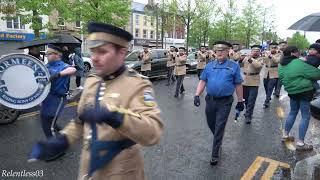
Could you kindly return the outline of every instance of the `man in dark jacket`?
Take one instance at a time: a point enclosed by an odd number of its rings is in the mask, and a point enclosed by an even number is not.
[[[310,119],[310,102],[313,96],[313,91],[314,93],[312,82],[320,79],[320,70],[308,64],[302,60],[298,58],[299,54],[298,48],[291,46],[285,49],[283,53],[284,57],[281,59],[279,69],[279,77],[282,83],[290,98],[290,111],[285,123],[285,128],[282,139],[283,141],[290,140],[294,140],[294,138],[289,135],[291,128],[292,128],[299,110],[301,110],[301,116],[302,118],[299,125],[299,138],[296,144],[296,149],[299,151],[312,150],[313,146],[305,143],[304,140],[308,127]]]

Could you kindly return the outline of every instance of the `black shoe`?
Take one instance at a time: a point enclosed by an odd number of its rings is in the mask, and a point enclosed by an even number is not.
[[[46,159],[44,160],[47,162],[53,161],[56,160],[60,158],[66,154],[65,152],[61,152],[51,157],[49,157]]]
[[[185,90],[183,90],[179,92],[181,93],[179,94],[183,94],[185,91]]]
[[[247,124],[251,124],[251,118],[245,118],[246,125]]]
[[[269,108],[269,103],[264,103],[263,105],[263,109]]]
[[[210,161],[210,165],[214,166],[217,165],[217,164],[219,160],[219,158],[217,157],[212,157]]]
[[[168,83],[164,86],[170,86],[170,84]]]
[[[175,94],[174,97],[177,98],[178,96],[179,95]]]
[[[280,95],[275,95],[277,99],[278,97],[279,99]]]

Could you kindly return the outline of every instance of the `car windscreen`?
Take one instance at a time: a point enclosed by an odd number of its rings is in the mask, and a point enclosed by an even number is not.
[[[131,53],[126,57],[125,61],[137,61],[140,59],[138,58],[139,52],[137,51],[135,51]]]
[[[190,53],[192,54],[189,54],[187,58],[190,59],[195,59],[195,53]]]

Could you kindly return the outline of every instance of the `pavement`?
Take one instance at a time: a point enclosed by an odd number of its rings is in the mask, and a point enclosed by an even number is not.
[[[251,125],[245,124],[243,114],[238,122],[234,122],[234,111],[235,101],[227,124],[222,147],[221,159],[217,166],[210,166],[209,161],[213,137],[206,123],[204,94],[201,98],[201,103],[200,107],[193,106],[193,98],[198,81],[196,74],[188,74],[184,82],[186,93],[177,99],[173,97],[175,86],[167,87],[164,79],[153,80],[154,87],[157,101],[161,109],[161,115],[165,124],[165,128],[162,139],[158,145],[144,148],[145,172],[148,179],[157,180],[197,180],[262,179],[291,179],[296,165],[299,161],[318,154],[320,150],[320,121],[312,118],[306,138],[307,142],[314,145],[315,151],[299,153],[294,150],[294,144],[282,144],[281,139],[281,124],[276,112],[277,107],[281,107],[287,115],[289,109],[288,98],[283,91],[280,99],[272,98],[270,109],[263,109],[262,107],[265,96],[264,90],[261,85]],[[0,169],[1,173],[13,171],[42,172],[42,179],[76,179],[79,166],[79,156],[81,144],[73,145],[64,157],[49,163],[42,162],[32,163],[27,163],[27,158],[32,146],[35,142],[44,138],[40,125],[39,115],[35,112],[22,115],[15,123],[0,127]],[[67,105],[58,123],[63,126],[76,115],[76,108],[77,102],[72,102]],[[299,114],[291,134],[298,137],[298,123],[301,118]],[[10,177],[14,179],[26,179],[24,178]]]

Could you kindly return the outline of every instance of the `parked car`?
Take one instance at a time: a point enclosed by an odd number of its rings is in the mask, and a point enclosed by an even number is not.
[[[84,64],[84,69],[85,73],[89,72],[93,66],[92,59],[91,61],[90,54],[86,53],[82,53],[82,57]]]
[[[167,75],[167,66],[166,68],[167,60],[167,56],[164,54],[168,51],[165,49],[152,49],[151,52],[151,71],[149,77],[152,78],[163,76]],[[134,50],[130,54],[129,53],[125,59],[125,63],[127,67],[131,68],[139,72],[140,72],[140,70],[142,62],[138,57],[138,55],[142,52],[138,50]]]
[[[18,110],[7,107],[1,104],[0,105],[0,125],[4,124],[8,124],[12,123],[19,117],[20,113],[20,111]]]
[[[187,68],[187,72],[193,72],[197,70],[197,63],[196,52],[191,52],[193,53],[189,53],[188,57],[187,55],[187,60],[186,64]]]

